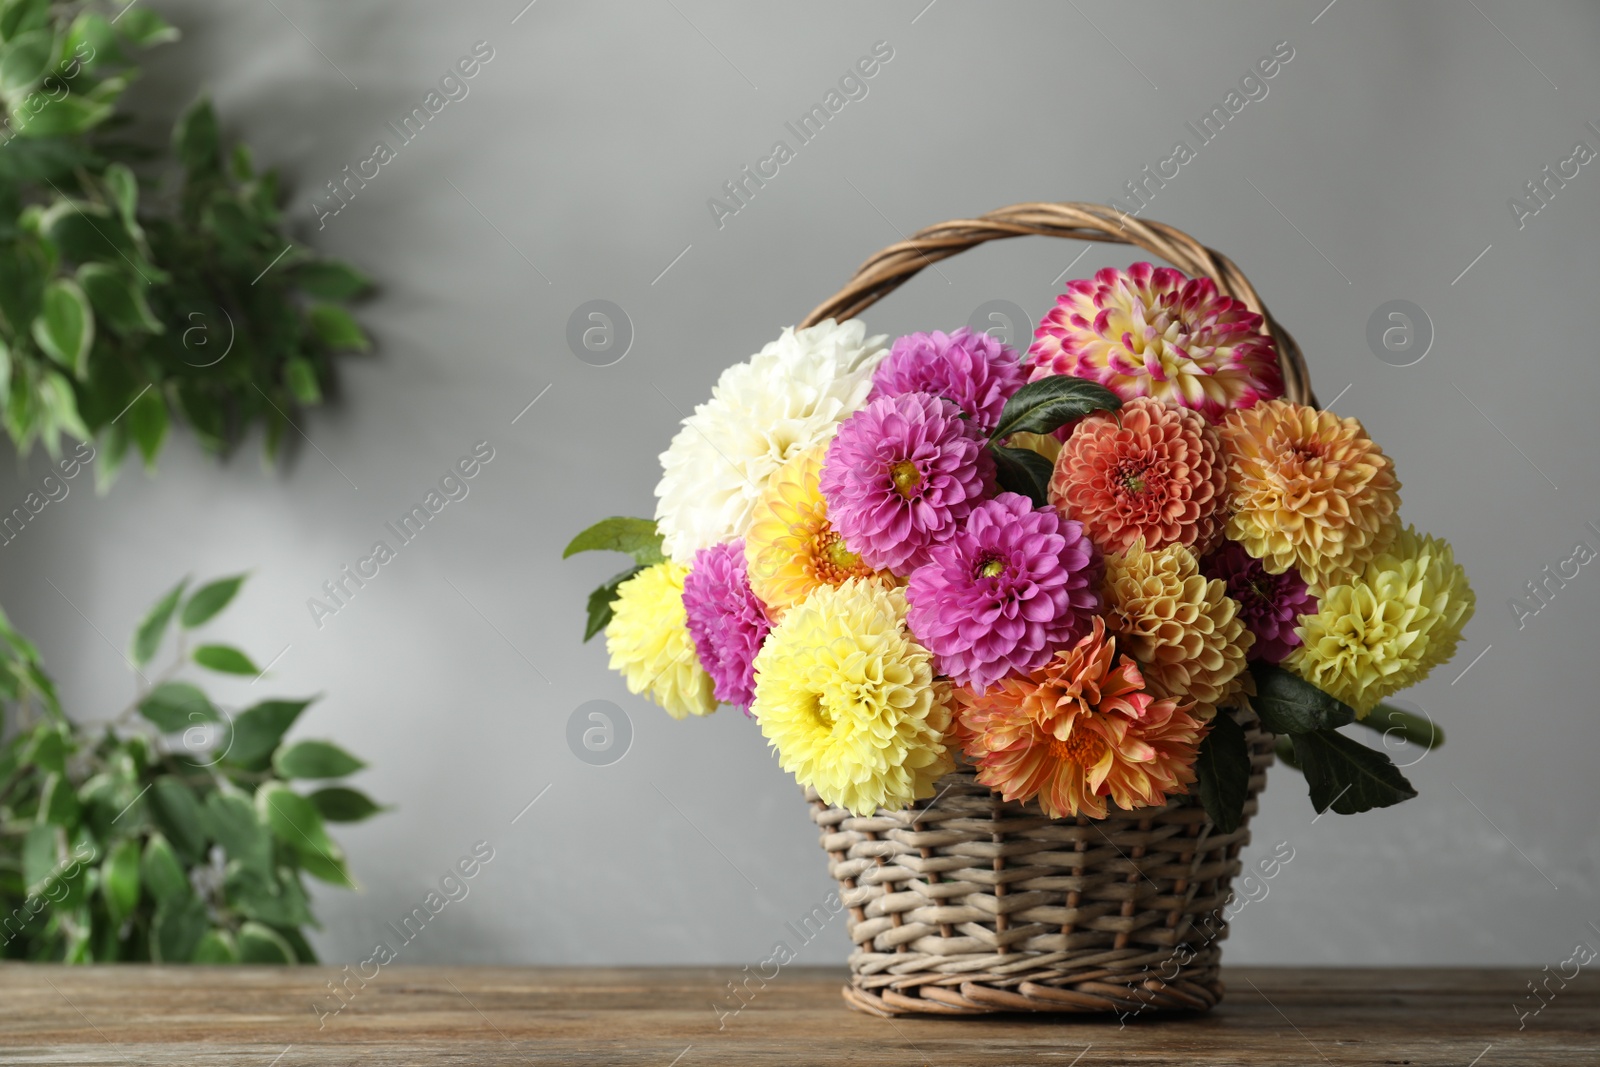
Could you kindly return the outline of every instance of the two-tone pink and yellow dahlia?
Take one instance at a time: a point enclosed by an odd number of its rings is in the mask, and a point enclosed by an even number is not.
[[[1124,811],[1163,804],[1168,796],[1187,792],[1204,727],[1189,703],[1150,694],[1134,660],[1117,654],[1116,642],[1096,617],[1092,632],[1025,678],[1009,677],[988,694],[956,690],[961,739],[967,756],[976,764],[978,781],[1000,792],[1006,801],[1036,799],[1051,818],[1107,817],[1106,797]]]
[[[1172,408],[1147,396],[1128,401],[1118,412],[1096,412],[1079,421],[1057,457],[1049,486],[1049,501],[1065,516],[1080,521],[1102,552],[1123,552],[1141,537],[1150,551],[1179,543],[1204,553],[1220,532],[1217,514],[1225,493],[1226,476],[1220,441],[1215,430],[1195,411]]]
[[[1238,300],[1220,294],[1211,278],[1189,278],[1175,269],[1135,263],[1127,271],[1105,268],[1091,280],[1073,280],[1041,323],[1028,353],[1034,379],[1064,373],[1100,382],[1126,400],[1147,395],[1173,406],[1193,408],[1214,422],[1231,409],[1245,408],[1283,392],[1275,345],[1260,316]]]

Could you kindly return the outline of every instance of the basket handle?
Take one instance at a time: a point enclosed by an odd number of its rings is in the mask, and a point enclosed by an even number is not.
[[[800,325],[809,327],[826,318],[849,319],[866,310],[926,267],[990,240],[1032,235],[1134,245],[1156,255],[1190,275],[1211,277],[1222,293],[1240,300],[1262,317],[1276,344],[1287,399],[1316,406],[1303,354],[1291,335],[1273,318],[1248,280],[1230,259],[1168,224],[1142,220],[1097,204],[1073,202],[1051,203],[1015,204],[974,218],[953,220],[922,229],[910,237],[881,250],[864,262],[844,288],[813,310]]]

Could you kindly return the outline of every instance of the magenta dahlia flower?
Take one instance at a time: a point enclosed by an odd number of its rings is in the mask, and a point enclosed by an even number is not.
[[[685,580],[682,597],[689,631],[701,664],[713,679],[715,696],[718,701],[748,708],[754,696],[754,662],[771,625],[748,580],[743,541],[737,540],[698,550]]]
[[[934,654],[939,672],[981,694],[1009,674],[1024,674],[1044,666],[1058,649],[1072,645],[1089,632],[1102,604],[1098,591],[1103,570],[1101,558],[1079,522],[1063,518],[1051,507],[1036,508],[1024,495],[1003,493],[973,509],[962,530],[949,541],[930,550],[931,561],[912,572],[907,590],[907,625],[915,637]]]
[[[1300,615],[1317,613],[1318,601],[1295,568],[1290,566],[1282,575],[1268,572],[1260,560],[1251,557],[1240,543],[1228,541],[1204,560],[1201,569],[1207,577],[1225,581],[1228,596],[1240,604],[1240,617],[1255,639],[1246,657],[1277,664],[1302,642],[1295,629]]]
[[[1211,278],[1189,278],[1175,269],[1135,263],[1126,271],[1104,268],[1091,280],[1073,280],[1040,324],[1028,353],[1031,380],[1063,373],[1100,382],[1126,400],[1147,395],[1173,406],[1195,408],[1213,423],[1229,411],[1281,396],[1283,386],[1273,337],[1265,331],[1263,318],[1239,301],[1219,293]]]
[[[1016,352],[989,335],[962,328],[949,335],[942,332],[914,333],[895,340],[890,353],[876,369],[870,399],[924,391],[952,401],[986,433],[994,430],[1006,401],[1026,382],[1026,373]]]
[[[867,566],[903,575],[928,561],[928,549],[952,537],[976,504],[994,489],[994,463],[983,436],[952,402],[927,393],[911,393],[874,400],[842,423],[829,447],[820,481],[832,525]]]

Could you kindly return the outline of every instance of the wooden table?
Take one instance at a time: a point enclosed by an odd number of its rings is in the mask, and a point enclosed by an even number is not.
[[[1040,1063],[1071,1065],[1421,1065],[1493,1067],[1600,1064],[1600,977],[1582,973],[1518,1028],[1534,969],[1316,969],[1240,968],[1225,972],[1229,993],[1220,1008],[1205,1016],[1136,1018],[1123,1028],[1115,1017],[874,1018],[848,1011],[840,1001],[841,970],[786,968],[736,1014],[718,1015],[714,1003],[727,1009],[732,968],[385,968],[363,986],[356,971],[330,968],[67,967],[0,964],[0,1061],[9,1064],[296,1066],[313,1064],[408,1065],[591,1064],[690,1067],[729,1065],[933,1064],[937,1067]],[[348,984],[342,1011],[327,983]]]

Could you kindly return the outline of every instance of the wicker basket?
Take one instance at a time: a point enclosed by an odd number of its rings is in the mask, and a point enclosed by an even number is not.
[[[844,998],[856,1009],[884,1016],[908,1013],[959,1015],[1014,1011],[1133,1013],[1209,1009],[1222,997],[1219,941],[1227,934],[1222,912],[1273,753],[1273,739],[1247,708],[1230,712],[1246,730],[1253,763],[1244,823],[1232,833],[1220,833],[1192,797],[1175,797],[1163,807],[1126,812],[1114,808],[1106,819],[1051,819],[1034,803],[1006,803],[964,767],[940,780],[935,797],[906,811],[858,817],[807,792],[833,877],[839,881],[854,946]],[[931,227],[872,256],[842,291],[810,313],[803,325],[860,313],[925,267],[988,240],[1032,234],[1137,245],[1194,276],[1203,275],[1262,315],[1277,342],[1287,398],[1314,405],[1302,354],[1231,261],[1170,226],[1129,217],[1095,204],[1035,202]]]

